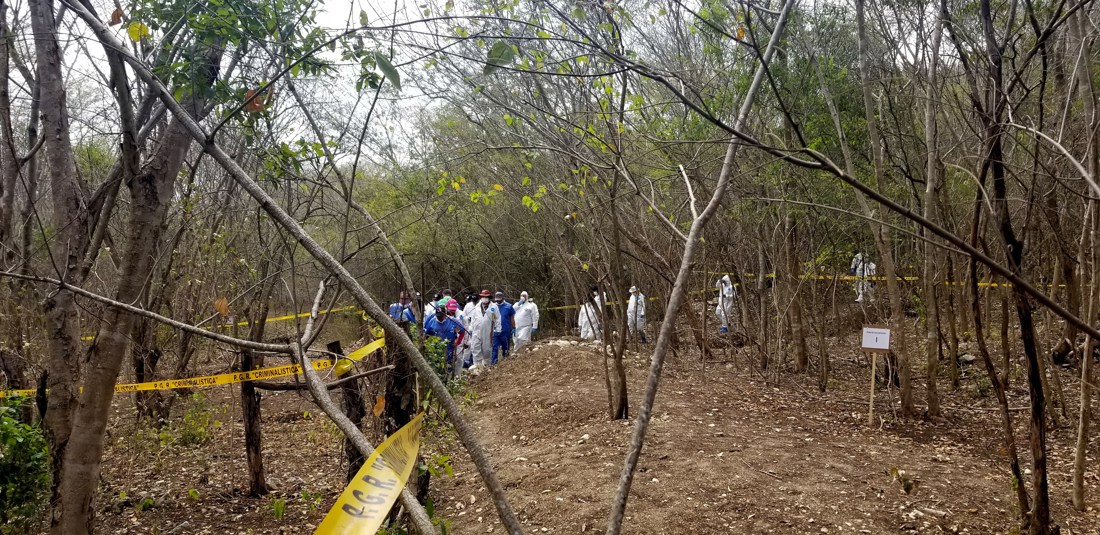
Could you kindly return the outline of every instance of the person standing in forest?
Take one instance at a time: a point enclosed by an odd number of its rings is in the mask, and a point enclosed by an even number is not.
[[[454,315],[457,310],[457,301],[443,299],[435,304],[433,315],[425,321],[425,335],[437,337],[446,341],[446,359],[445,372],[448,376],[453,375],[457,377],[461,373],[462,363],[456,359],[456,344],[461,340],[461,336],[465,333],[465,329]]]
[[[473,362],[471,369],[471,374],[476,375],[486,368],[491,354],[494,334],[502,330],[500,312],[498,308],[490,299],[491,293],[486,289],[480,293],[479,300],[474,306],[468,317],[469,325],[468,329],[469,347],[472,354]]]
[[[428,320],[433,317],[438,309],[438,303],[441,298],[441,294],[435,293],[432,299],[426,303],[425,302],[422,320],[426,328]]]
[[[491,362],[495,365],[498,361],[498,353],[501,360],[508,357],[511,345],[512,336],[515,329],[515,310],[512,304],[508,303],[505,299],[504,293],[497,291],[494,297],[494,303],[498,308],[500,312],[502,329],[493,335],[492,354]]]
[[[516,329],[515,338],[515,351],[518,352],[523,347],[531,342],[538,329],[539,313],[538,308],[534,301],[529,299],[529,295],[526,291],[520,292],[520,299],[514,304]]]
[[[856,293],[856,303],[862,303],[866,297],[869,302],[874,302],[873,287],[873,282],[870,280],[876,275],[877,267],[870,259],[861,252],[857,252],[853,258],[850,267],[850,274],[855,276],[857,279],[854,286]]]
[[[399,296],[399,301],[390,305],[389,312],[390,318],[399,323],[415,322],[415,317],[410,304],[410,298],[408,292],[402,291]]]
[[[719,294],[716,309],[716,313],[721,325],[719,331],[722,335],[729,331],[730,324],[736,322],[736,290],[729,276],[725,275],[716,282],[716,287]]]
[[[580,309],[578,316],[578,325],[580,337],[586,340],[601,340],[600,316],[602,308],[602,302],[597,287],[594,287],[588,297],[588,301]]]
[[[632,286],[629,290],[630,295],[627,307],[627,327],[630,334],[638,339],[643,344],[647,343],[645,332],[646,319],[645,318],[645,296],[640,292],[636,286]]]

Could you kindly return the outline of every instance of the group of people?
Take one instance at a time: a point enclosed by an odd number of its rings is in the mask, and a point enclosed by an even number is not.
[[[467,294],[464,306],[446,289],[424,305],[421,327],[426,336],[435,336],[447,342],[447,372],[459,376],[467,368],[475,375],[531,342],[539,325],[539,309],[525,290],[514,303],[507,300],[503,292],[486,289],[477,294]],[[587,340],[601,340],[603,336],[602,322],[606,297],[594,285],[584,303],[579,308],[577,323],[580,338]],[[726,335],[737,322],[737,289],[729,275],[724,275],[715,282],[718,298],[715,314],[720,323],[719,332]],[[647,343],[646,332],[646,297],[636,286],[630,286],[626,312],[626,324],[630,336],[643,344]],[[862,251],[853,257],[849,272],[857,277],[855,287],[857,303],[874,299],[872,281],[878,267]],[[402,291],[399,301],[390,306],[390,317],[399,322],[416,323],[410,296]]]
[[[446,289],[424,304],[422,327],[425,335],[438,337],[446,342],[446,370],[449,375],[459,377],[466,368],[473,376],[502,359],[507,358],[513,350],[518,351],[531,342],[538,329],[539,319],[538,307],[525,290],[514,303],[506,300],[504,293],[499,291],[494,294],[487,288],[476,294],[467,294],[464,306]],[[399,301],[391,305],[389,311],[391,318],[400,323],[414,323],[415,319],[409,294],[402,291]]]
[[[577,324],[580,337],[586,340],[602,340],[601,326],[604,298],[595,285],[578,313]],[[636,286],[630,286],[626,311],[627,329],[631,337],[643,344],[647,343],[646,332],[646,297]],[[723,275],[715,284],[718,291],[718,302],[715,312],[721,324],[720,333],[724,334],[729,332],[731,324],[736,323],[736,289],[729,275]]]
[[[603,306],[605,299],[594,285],[585,303],[580,308],[577,322],[580,338],[587,340],[602,340],[602,331],[601,327]],[[642,343],[647,343],[645,332],[646,320],[646,303],[644,294],[635,286],[630,286],[627,304],[627,328],[630,335]]]

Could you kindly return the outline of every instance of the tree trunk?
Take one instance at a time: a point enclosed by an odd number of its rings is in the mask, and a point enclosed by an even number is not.
[[[1001,415],[1004,446],[1013,479],[1012,486],[1016,494],[1021,518],[1026,524],[1030,514],[1030,501],[1020,465],[1016,444],[1014,426],[1006,395],[1006,385],[998,376],[994,362],[986,343],[981,313],[981,295],[978,285],[978,278],[975,260],[971,259],[969,263],[969,273],[968,277],[971,315],[973,320],[975,341],[996,396]],[[980,212],[976,212],[974,228],[971,237],[972,244],[976,241]],[[980,210],[981,206],[980,201],[976,205]]]
[[[938,388],[940,338],[939,301],[937,296],[942,280],[939,273],[940,250],[934,242],[925,242],[924,267],[925,335],[925,352],[926,360],[928,417],[935,418],[942,416]],[[924,217],[934,223],[938,222],[938,194],[943,173],[937,147],[938,123],[935,105],[938,101],[937,76],[942,29],[941,20],[937,18],[932,38],[925,103],[926,185],[924,197]],[[924,231],[926,238],[934,239],[930,232]]]
[[[799,264],[795,249],[796,225],[791,215],[787,214],[784,221],[785,232],[784,249],[786,279],[787,315],[790,328],[791,343],[793,347],[795,356],[795,371],[801,373],[808,369],[808,348],[805,334],[806,330],[803,320],[803,316],[799,297],[800,273],[798,268]]]
[[[59,279],[78,284],[83,281],[75,279],[85,252],[88,236],[88,212],[82,198],[83,184],[77,173],[69,131],[69,119],[62,68],[63,63],[57,37],[54,3],[50,0],[36,0],[29,3],[37,63],[37,83],[41,105],[41,122],[46,138],[44,148],[49,164],[49,181],[52,194],[52,223],[57,232],[51,244],[51,258]],[[51,459],[54,477],[52,503],[58,503],[61,497],[60,482],[63,462],[70,440],[80,378],[79,357],[81,352],[77,309],[73,293],[62,288],[50,294],[43,304],[47,335],[48,357],[47,387],[49,391],[45,420],[50,442]],[[51,520],[51,531],[59,534],[68,532],[57,529],[63,520],[60,508],[54,508]]]
[[[622,232],[617,203],[618,186],[620,177],[616,174],[611,186],[610,212],[612,224],[611,278],[615,287],[610,290],[617,304],[615,308],[618,312],[615,316],[618,334],[613,344],[611,370],[613,391],[611,395],[610,416],[611,420],[626,420],[629,416],[627,383],[623,359],[628,332],[626,318],[626,295],[627,284],[624,275],[624,267],[621,238]],[[609,304],[604,303],[605,312]],[[602,341],[601,346],[606,344]]]
[[[60,477],[60,502],[55,504],[51,533],[55,535],[79,535],[92,533],[94,525],[93,498],[97,489],[106,427],[118,375],[129,343],[134,316],[119,309],[109,308],[104,313],[102,326],[87,354],[91,366],[86,378],[80,404],[75,411],[75,415]],[[123,254],[115,300],[130,303],[139,299],[150,274],[166,214],[174,192],[174,184],[191,141],[189,133],[179,118],[174,118],[149,162],[137,173],[136,130],[133,125],[132,109],[123,108],[123,178],[127,179],[131,195],[131,210],[127,233],[126,252]],[[198,84],[205,88],[216,78],[222,51],[220,47],[204,47],[206,68],[200,70]],[[128,85],[124,78],[116,78],[115,91],[128,92]],[[43,115],[48,113],[44,84]],[[202,109],[201,102],[191,101],[192,109]],[[55,393],[51,391],[49,399],[53,402]]]
[[[957,390],[960,386],[960,379],[958,358],[959,354],[959,336],[956,315],[956,294],[959,287],[955,277],[954,263],[950,255],[941,255],[946,263],[947,286],[944,291],[947,298],[946,306],[944,308],[945,313],[941,325],[946,322],[948,329],[948,363],[952,389]]]
[[[1081,369],[1079,414],[1072,484],[1072,500],[1075,510],[1084,512],[1088,506],[1085,499],[1084,476],[1088,451],[1088,437],[1091,418],[1091,390],[1093,382],[1092,366],[1093,354],[1097,341],[1090,336],[1086,335],[1084,349],[1081,361]],[[1089,202],[1086,219],[1086,225],[1089,229],[1089,246],[1090,256],[1088,264],[1089,280],[1089,294],[1086,307],[1087,317],[1091,322],[1097,315],[1098,285],[1100,278],[1097,268],[1096,248],[1097,244],[1096,232],[1099,219],[1096,214],[1097,204],[1094,200]]]
[[[246,455],[248,468],[249,496],[260,497],[271,491],[267,484],[263,460],[262,421],[261,395],[252,381],[243,381],[241,385],[241,403]],[[269,309],[271,284],[263,283],[258,301],[260,312],[250,322],[249,339],[257,342],[262,341]],[[240,368],[243,373],[264,367],[264,360],[262,354],[258,354],[251,349],[242,348],[240,352]],[[267,269],[263,269],[262,277],[266,279]]]
[[[344,413],[357,428],[362,429],[363,420],[367,412],[359,380],[343,382],[340,387],[342,396]],[[355,476],[364,463],[365,459],[349,438],[345,438],[344,443],[345,456],[348,463],[347,474],[347,481],[351,481]],[[327,350],[336,355],[343,356],[344,352],[340,341],[334,341],[327,344]]]
[[[872,220],[869,224],[875,243],[876,250],[882,262],[883,272],[886,283],[890,309],[890,326],[896,334],[896,354],[900,388],[901,415],[906,418],[914,416],[914,406],[911,382],[911,370],[906,345],[906,331],[904,327],[904,312],[901,289],[891,246],[892,238],[889,229]],[[862,86],[862,98],[874,169],[874,187],[880,191],[883,187],[885,161],[883,143],[878,129],[874,103],[871,93],[871,78],[869,70],[869,49],[866,28],[865,0],[856,0],[856,7],[858,62]],[[857,176],[851,156],[847,154],[847,144],[843,143],[847,173],[853,177]],[[873,212],[865,197],[857,194],[857,199],[865,216],[874,217]],[[843,131],[838,113],[833,112],[834,120],[841,135]]]

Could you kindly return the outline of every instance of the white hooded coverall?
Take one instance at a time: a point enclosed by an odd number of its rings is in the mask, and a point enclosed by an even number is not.
[[[521,303],[519,301],[513,305],[515,312],[514,320],[516,325],[515,340],[515,351],[519,351],[524,346],[531,342],[532,336],[532,330],[538,328],[539,317],[539,313],[537,305],[529,299]]]
[[[600,319],[601,308],[595,303],[589,302],[583,305],[580,310],[578,316],[578,325],[580,332],[580,338],[587,340],[597,340],[601,338]],[[597,303],[599,299],[597,296]]]
[[[628,330],[632,335],[640,332],[644,333],[646,324],[645,313],[645,296],[639,291],[632,293],[628,301],[627,310],[627,324]]]
[[[735,302],[736,292],[729,275],[725,275],[715,283],[719,293],[718,302],[715,312],[724,330],[728,331],[730,324],[736,321],[736,306]]]
[[[469,322],[468,335],[470,350],[473,356],[473,367],[487,366],[491,355],[493,334],[501,332],[502,328],[501,316],[496,304],[491,302],[487,305],[476,304],[468,317]]]

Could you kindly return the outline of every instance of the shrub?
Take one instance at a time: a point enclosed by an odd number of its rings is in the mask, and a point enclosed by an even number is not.
[[[19,419],[19,406],[27,400],[17,396],[0,399],[0,533],[7,534],[27,532],[38,521],[45,508],[50,482],[48,446],[44,434],[38,426],[26,424]]]

